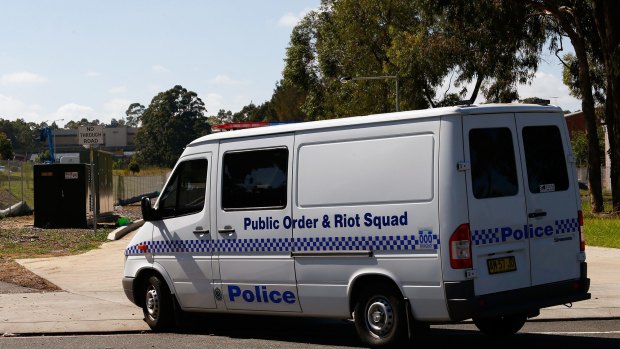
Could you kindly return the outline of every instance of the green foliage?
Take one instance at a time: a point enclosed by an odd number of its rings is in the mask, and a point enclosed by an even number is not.
[[[232,122],[240,122],[263,121],[267,121],[272,119],[271,102],[266,102],[258,106],[252,103],[243,107],[242,110],[236,113],[232,114]]]
[[[83,118],[81,120],[77,121],[69,121],[69,122],[65,124],[65,128],[68,129],[78,129],[79,127],[88,126],[95,126],[102,125],[100,121],[97,118],[92,121],[87,120],[89,119]]]
[[[126,123],[125,119],[120,119],[112,118],[109,125],[108,126],[112,128],[121,127],[126,125]]]
[[[43,151],[36,157],[35,162],[39,163],[43,163],[46,161],[47,161],[51,160],[51,155],[49,149],[47,149]]]
[[[136,136],[137,161],[142,164],[169,167],[173,166],[187,144],[197,138],[210,132],[210,128],[205,115],[206,110],[203,102],[194,91],[189,91],[178,84],[171,89],[156,95],[140,117],[142,125]]]
[[[132,103],[128,108],[126,112],[125,111],[126,117],[125,124],[130,127],[138,127],[140,123],[141,119],[141,117],[144,113],[146,109],[145,108],[144,106],[139,103]]]
[[[232,121],[233,115],[231,111],[227,111],[223,109],[220,109],[215,117],[215,123],[210,123],[211,125],[216,124],[220,124],[227,123]]]
[[[39,136],[39,129],[42,128],[43,124],[39,125],[32,122],[27,122],[22,119],[18,119],[14,121],[0,119],[0,131],[6,134],[11,141],[14,153],[30,153],[35,152],[41,147],[38,140]]]
[[[586,133],[583,130],[578,132],[573,132],[571,135],[571,142],[573,153],[576,159],[577,166],[582,167],[587,166],[588,162],[588,155],[589,151]],[[604,160],[605,152],[604,130],[601,126],[598,130],[598,141],[601,157],[600,159],[601,163],[604,163],[605,159]]]
[[[283,81],[278,85],[271,101],[277,115],[301,113],[305,120],[395,111],[396,88],[394,79],[356,80],[343,85],[338,79],[343,76],[359,77],[400,76],[400,110],[425,108],[429,106],[453,105],[465,97],[473,102],[480,89],[488,101],[507,102],[517,99],[516,84],[530,81],[537,67],[539,54],[545,41],[545,28],[540,18],[532,16],[533,10],[515,1],[455,1],[407,0],[379,1],[369,0],[324,0],[320,9],[309,13],[293,30],[286,54]],[[446,90],[441,96],[436,91],[449,78],[457,92]],[[474,90],[470,92],[464,87],[471,82],[476,82]],[[281,99],[275,104],[277,93]],[[282,100],[283,96],[288,99],[286,104]]]
[[[567,54],[563,56],[564,65],[562,72],[562,78],[563,82],[569,89],[570,95],[578,99],[582,99],[579,77],[579,67],[577,58],[572,54]],[[606,96],[605,87],[605,73],[603,63],[599,60],[593,59],[593,58],[590,52],[589,57],[590,62],[589,66],[590,70],[590,77],[592,84],[592,92],[596,103],[604,105]]]
[[[0,160],[9,160],[13,159],[14,155],[13,150],[12,143],[5,133],[1,132],[0,133]]]
[[[140,167],[138,163],[134,161],[131,161],[128,167],[132,174],[135,174],[140,172]]]
[[[272,120],[283,121],[291,121],[304,120],[304,113],[301,109],[306,97],[306,92],[299,87],[289,82],[288,83],[283,80],[281,80],[276,86],[270,102],[272,107],[274,116]]]

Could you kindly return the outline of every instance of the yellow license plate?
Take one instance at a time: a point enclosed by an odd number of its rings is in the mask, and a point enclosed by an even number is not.
[[[487,263],[489,274],[493,274],[509,272],[517,270],[516,265],[516,261],[514,256],[510,256],[508,257],[489,259],[488,258]]]

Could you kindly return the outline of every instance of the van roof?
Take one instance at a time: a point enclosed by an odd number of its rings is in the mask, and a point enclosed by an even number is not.
[[[240,138],[293,132],[326,128],[360,125],[401,120],[430,118],[447,115],[490,114],[525,112],[529,113],[536,112],[553,113],[562,112],[562,109],[556,106],[548,106],[528,104],[486,104],[482,105],[468,105],[398,112],[324,120],[294,123],[232,131],[210,134],[199,138],[191,142],[187,147],[192,147],[211,142],[226,139]]]

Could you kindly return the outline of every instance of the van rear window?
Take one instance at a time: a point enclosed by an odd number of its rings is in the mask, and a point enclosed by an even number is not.
[[[512,134],[509,128],[483,128],[479,129],[472,129],[469,133],[469,141],[472,181],[473,193],[475,198],[480,199],[510,196],[515,196],[518,192],[518,182]]]
[[[559,129],[555,126],[550,125],[548,126],[530,126],[524,127],[522,131],[529,187],[531,193],[540,193],[560,191],[564,191],[568,189],[568,177],[566,161],[563,145]]]
[[[222,209],[227,210],[250,210],[284,208],[287,204],[288,148],[275,148],[225,153],[223,160],[222,193]]]

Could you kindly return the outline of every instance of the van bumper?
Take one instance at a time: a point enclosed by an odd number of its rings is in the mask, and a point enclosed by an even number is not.
[[[452,321],[459,321],[476,317],[494,317],[512,314],[524,314],[530,317],[537,316],[541,308],[570,303],[590,299],[592,294],[588,293],[590,285],[590,280],[587,276],[587,265],[584,261],[581,266],[581,278],[513,290],[476,296],[474,292],[474,281],[470,280],[458,282],[446,282],[445,287],[449,316]]]
[[[128,277],[124,277],[122,281],[123,289],[127,298],[133,303],[136,304],[133,290],[134,280],[136,278]]]

